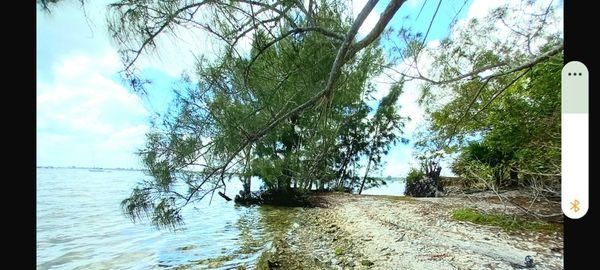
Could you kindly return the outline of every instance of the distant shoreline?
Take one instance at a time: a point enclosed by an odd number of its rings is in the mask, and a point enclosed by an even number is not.
[[[111,170],[130,171],[146,171],[145,169],[127,168],[115,168],[95,167],[85,167],[69,166],[65,167],[61,166],[36,166],[36,169],[78,169],[97,170]]]
[[[75,169],[96,170],[108,170],[129,171],[139,171],[143,172],[148,170],[147,169],[125,168],[121,168],[99,167],[89,167],[69,166],[36,166],[36,169]],[[382,179],[388,181],[403,181],[405,177],[389,177],[377,176],[374,178]],[[448,176],[447,178],[452,178],[452,176]],[[441,176],[444,177],[446,176]]]

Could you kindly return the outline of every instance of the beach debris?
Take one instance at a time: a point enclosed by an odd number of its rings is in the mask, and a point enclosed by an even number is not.
[[[525,267],[530,268],[534,266],[534,261],[532,256],[528,255],[525,258]]]
[[[279,262],[275,261],[267,260],[268,268],[271,269],[275,269],[281,266],[281,264]]]
[[[369,260],[364,259],[366,260],[361,260],[361,265],[367,266],[371,266],[375,264],[371,261]]]

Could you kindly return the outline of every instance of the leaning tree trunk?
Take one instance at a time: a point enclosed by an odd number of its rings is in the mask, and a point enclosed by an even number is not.
[[[368,161],[368,163],[366,169],[365,174],[362,180],[362,181],[358,194],[361,194],[363,189],[369,172],[372,159],[372,155],[370,155]]]

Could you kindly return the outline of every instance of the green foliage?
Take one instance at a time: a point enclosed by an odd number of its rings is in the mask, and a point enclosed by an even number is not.
[[[546,190],[556,193],[560,179],[560,76],[563,63],[562,49],[541,61],[534,61],[545,54],[556,49],[563,41],[557,33],[547,31],[548,20],[533,16],[522,16],[519,11],[501,7],[486,18],[472,20],[465,26],[456,27],[454,36],[444,40],[433,54],[435,59],[429,74],[438,74],[437,83],[425,83],[421,100],[430,118],[430,128],[415,145],[431,152],[456,153],[452,167],[452,171],[463,178],[486,182],[491,180],[495,186],[508,185],[528,185],[543,182]],[[512,16],[530,22],[522,30],[526,34],[509,31],[501,35],[502,30],[497,23],[500,18],[510,25]],[[542,10],[545,18],[552,18],[554,10],[550,8]],[[533,42],[544,45],[534,48]],[[531,4],[523,2],[524,7]]]
[[[462,208],[453,210],[452,215],[453,220],[466,221],[478,224],[499,227],[507,231],[517,231],[519,230],[540,232],[550,234],[557,232],[562,232],[563,229],[561,224],[550,223],[546,222],[525,220],[521,218],[503,214],[488,214],[469,208]]]
[[[160,228],[175,228],[175,226],[184,223],[178,209],[174,208],[175,198],[171,197],[155,198],[152,197],[149,189],[137,187],[132,192],[129,198],[122,201],[121,205],[125,213],[133,219],[134,221],[139,220],[144,217],[150,217],[152,224]]]
[[[422,180],[425,175],[425,173],[420,170],[418,170],[413,168],[412,167],[405,178],[407,183],[411,183]]]
[[[251,177],[258,177],[264,184],[262,193],[239,196],[240,201],[297,205],[306,202],[306,192],[314,188],[338,188],[351,191],[360,185],[359,161],[368,158],[376,169],[394,142],[398,141],[404,121],[395,105],[403,85],[394,85],[374,113],[367,103],[376,89],[371,79],[381,73],[384,60],[381,48],[377,45],[367,47],[347,60],[334,87],[335,95],[324,97],[313,106],[309,106],[300,113],[285,115],[319,94],[327,84],[341,41],[314,31],[296,32],[274,42],[272,33],[286,33],[295,29],[289,22],[279,24],[269,31],[259,28],[252,32],[252,48],[248,55],[241,55],[233,47],[221,52],[210,61],[200,57],[197,68],[198,83],[192,83],[189,78],[183,77],[170,111],[154,124],[139,155],[153,180],[141,183],[123,203],[124,212],[134,218],[147,217],[156,222],[168,224],[171,220],[180,222],[179,210],[192,202],[212,195],[216,189],[225,188],[229,177],[238,176],[248,188]],[[146,34],[140,30],[153,32],[161,27],[162,23],[155,21],[151,24],[143,20],[153,18],[152,3],[116,3],[111,6],[110,26],[115,38],[126,44],[135,43]],[[338,3],[322,2],[311,17],[323,28],[341,34],[350,27],[350,22],[344,19],[346,10]],[[232,40],[239,29],[232,26],[228,20],[217,16],[211,28]],[[182,4],[178,0],[156,4],[157,9],[172,12]],[[224,4],[217,1],[210,3],[216,12],[238,12],[229,9],[237,3]],[[366,187],[385,183],[378,178],[363,177]],[[293,24],[310,26],[305,17],[297,17]]]
[[[560,87],[559,78],[562,55],[560,57],[544,63],[540,63],[524,76],[525,80],[519,84],[511,86],[504,95],[496,100],[482,116],[478,126],[472,125],[464,129],[483,137],[479,141],[471,142],[462,147],[462,151],[453,168],[454,172],[463,176],[474,177],[466,174],[464,168],[470,163],[479,162],[495,170],[494,178],[507,179],[509,170],[521,171],[525,179],[533,174],[560,174]]]
[[[382,181],[380,183],[378,178],[368,177],[368,173],[374,169],[378,169],[382,164],[381,158],[388,153],[391,146],[396,144],[396,142],[408,143],[407,139],[399,137],[398,131],[401,131],[404,126],[405,118],[401,117],[398,112],[398,107],[396,103],[402,91],[402,83],[392,85],[389,93],[383,97],[373,117],[366,126],[368,136],[363,138],[368,141],[363,144],[365,147],[363,150],[367,159],[367,166],[358,192],[361,193],[365,186],[370,187],[386,184]]]

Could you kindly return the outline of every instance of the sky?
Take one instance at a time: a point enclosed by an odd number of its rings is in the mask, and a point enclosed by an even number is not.
[[[180,32],[179,38],[165,37],[159,41],[157,54],[142,57],[137,65],[144,76],[152,80],[147,96],[140,96],[129,90],[118,74],[122,67],[115,44],[111,42],[106,30],[105,15],[105,5],[113,1],[89,1],[85,6],[85,14],[78,1],[66,0],[57,5],[49,15],[38,8],[36,12],[36,47],[37,147],[37,166],[127,167],[140,168],[141,164],[135,152],[143,146],[151,117],[157,112],[164,111],[171,98],[171,89],[183,72],[190,72],[194,64],[190,51],[211,53],[210,40],[207,36]],[[453,19],[463,20],[482,15],[492,8],[503,4],[503,0],[447,0],[442,2],[426,42],[435,42],[447,36],[450,32],[449,25]],[[394,27],[408,27],[425,33],[439,1],[408,0],[400,9],[390,24]],[[405,175],[409,168],[416,165],[412,142],[407,145],[395,145],[385,159],[386,164],[379,174],[385,176],[399,177]],[[410,140],[415,130],[423,121],[423,111],[415,102],[419,92],[414,90],[404,92],[399,100],[400,113],[413,119],[406,127],[404,136]],[[359,31],[359,35],[365,35],[375,23],[388,1],[380,1]],[[390,88],[385,84],[378,84],[377,98],[384,96]],[[353,0],[353,10],[359,10],[367,0]],[[442,175],[452,175],[447,168],[442,171]]]

